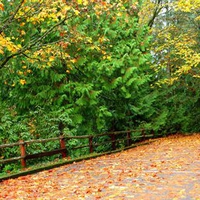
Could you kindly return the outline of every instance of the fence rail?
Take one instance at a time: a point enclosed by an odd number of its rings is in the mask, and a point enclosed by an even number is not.
[[[68,141],[72,139],[88,139],[88,144],[84,145],[82,145],[71,148],[73,150],[84,148],[89,148],[89,153],[93,153],[95,147],[103,145],[110,143],[113,151],[117,149],[117,143],[121,141],[125,141],[125,146],[128,147],[132,145],[134,140],[140,138],[142,140],[156,136],[155,135],[153,130],[151,130],[147,135],[145,130],[143,129],[139,129],[141,130],[136,130],[120,131],[110,132],[94,135],[72,136],[62,136],[53,138],[43,139],[39,139],[26,141],[20,140],[19,142],[10,144],[6,144],[0,145],[0,149],[13,147],[17,146],[21,147],[19,149],[21,156],[11,158],[7,159],[0,159],[0,164],[14,162],[18,160],[21,160],[21,165],[24,169],[26,166],[26,161],[30,159],[40,158],[40,157],[56,155],[57,154],[61,154],[62,158],[66,158],[68,153],[68,148],[66,145],[66,141]],[[32,154],[27,154],[26,149],[27,149],[29,144],[36,143],[43,143],[51,141],[56,141],[59,140],[60,146],[60,148],[49,151]],[[104,136],[109,136],[109,139],[104,142],[100,142],[98,143],[94,142],[94,138],[98,138]],[[135,132],[139,132],[142,134],[135,136],[130,135]],[[120,135],[124,134],[126,135],[121,138],[117,138],[118,135]]]

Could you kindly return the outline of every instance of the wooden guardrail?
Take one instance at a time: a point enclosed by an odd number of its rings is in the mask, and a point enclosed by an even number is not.
[[[66,158],[68,153],[68,150],[65,142],[74,139],[88,139],[88,144],[86,145],[82,145],[70,148],[74,150],[82,148],[89,148],[89,153],[93,153],[94,151],[94,147],[99,146],[106,144],[111,143],[112,150],[116,150],[117,146],[117,145],[120,141],[124,141],[126,143],[125,146],[128,147],[132,145],[134,140],[140,139],[143,140],[149,138],[154,137],[154,131],[150,130],[148,134],[146,133],[144,129],[140,129],[142,130],[134,130],[122,131],[110,132],[94,135],[72,136],[62,136],[53,138],[45,139],[41,139],[26,141],[20,140],[19,142],[10,144],[6,144],[0,145],[0,149],[12,147],[17,146],[19,146],[21,156],[11,158],[7,159],[0,159],[0,164],[13,162],[19,160],[21,160],[21,165],[24,169],[26,166],[26,161],[30,159],[38,158],[46,156],[49,156],[57,154],[61,154],[62,158]],[[36,143],[43,143],[51,141],[56,141],[59,140],[60,145],[60,149],[55,149],[47,152],[43,152],[32,154],[27,154],[26,148],[27,149],[29,144]],[[99,143],[94,142],[94,138],[102,137],[103,136],[109,136],[110,139],[107,141]],[[130,134],[135,132],[141,132],[141,134],[136,136],[133,136]],[[116,136],[120,135],[124,134],[126,135],[121,138],[120,138]],[[104,153],[106,152],[101,152]]]

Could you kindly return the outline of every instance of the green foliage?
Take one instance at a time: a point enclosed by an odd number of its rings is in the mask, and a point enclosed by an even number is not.
[[[5,135],[9,134],[9,137],[16,137],[16,141],[20,139],[42,138],[58,136],[62,132],[66,134],[74,135],[95,134],[107,131],[122,130],[137,127],[144,121],[151,117],[154,112],[151,106],[155,100],[154,96],[148,95],[152,92],[149,82],[152,79],[151,70],[148,63],[151,58],[148,48],[150,40],[147,26],[138,26],[138,18],[137,13],[133,14],[121,6],[116,10],[99,8],[102,15],[97,14],[96,8],[92,5],[88,5],[88,11],[68,19],[65,25],[59,27],[61,32],[70,31],[67,38],[63,38],[61,33],[60,38],[67,47],[62,48],[56,44],[50,48],[59,49],[59,53],[55,55],[39,53],[43,56],[50,56],[50,65],[38,62],[37,58],[34,62],[27,57],[21,57],[19,56],[12,60],[12,65],[9,69],[5,68],[1,69],[1,74],[2,80],[1,84],[2,90],[7,90],[8,94],[3,94],[2,102],[6,102],[8,109],[12,106],[14,113],[13,120],[17,120],[17,124],[21,124],[20,128],[12,127],[15,132],[10,134],[4,127],[3,131]],[[49,149],[47,147],[40,145],[39,146],[30,148],[30,152]],[[76,150],[71,156],[77,156],[87,153],[88,149],[83,152]],[[70,141],[68,147],[73,147],[78,145],[76,141]],[[47,29],[50,24],[43,22],[40,27]],[[12,126],[8,120],[3,120],[4,126]],[[106,146],[97,148],[97,152],[103,148],[111,148]],[[2,141],[3,143],[13,142],[11,140]],[[59,127],[59,124],[63,124],[62,131]],[[32,53],[39,55],[37,51]],[[70,55],[64,58],[62,55]],[[54,147],[53,143],[49,146]]]
[[[108,135],[104,135],[106,136],[102,136],[97,138],[94,137],[93,141],[95,146],[94,149],[94,151],[98,153],[101,152],[107,152],[112,150],[111,142],[107,142],[112,140],[111,139]]]
[[[187,75],[182,75],[181,80],[177,81],[170,89],[168,94],[168,99],[166,103],[167,105],[171,107],[168,118],[168,122],[166,125],[166,129],[172,129],[172,132],[180,131],[183,132],[199,132],[199,122],[198,124],[200,117],[199,109],[200,101],[199,103],[200,95],[200,91],[198,85],[200,84],[199,79],[195,79],[189,74],[185,74]]]
[[[16,45],[22,46],[23,53],[14,56],[6,63],[6,67],[0,67],[0,123],[0,144],[16,142],[20,139],[28,140],[38,138],[44,138],[55,137],[61,134],[68,135],[94,135],[103,132],[144,128],[158,132],[162,131],[163,133],[181,131],[199,131],[198,121],[200,116],[199,109],[199,80],[194,78],[189,74],[182,74],[178,81],[174,81],[173,85],[156,85],[157,81],[169,75],[167,69],[163,69],[158,72],[151,68],[152,60],[159,65],[166,58],[154,53],[153,59],[150,53],[151,39],[148,26],[139,22],[138,10],[132,10],[136,4],[132,7],[126,3],[109,3],[104,6],[91,1],[87,6],[76,4],[74,8],[66,6],[68,18],[50,31],[51,27],[62,21],[63,16],[62,5],[57,3],[59,17],[50,15],[44,9],[45,2],[39,6],[46,15],[39,24],[37,17],[34,13],[32,24],[28,15],[24,15],[25,24],[18,23],[16,19],[5,29],[4,34],[13,43],[8,45],[11,50],[0,51],[0,62],[12,54]],[[74,158],[89,153],[89,148],[72,150],[74,147],[88,144],[87,140],[80,141],[70,140],[67,144],[70,156]],[[58,147],[58,143],[51,142],[46,144],[40,144],[30,146],[29,153],[36,153],[42,151],[47,151]],[[7,1],[3,1],[8,12],[0,12],[0,18],[6,20],[13,9]],[[17,154],[17,148],[7,151],[1,150],[2,157],[7,158]],[[95,147],[96,152],[111,149],[111,143]],[[104,136],[95,142],[103,144],[110,136]],[[124,147],[127,143],[121,142],[119,147]],[[16,8],[19,2],[17,1],[12,4]],[[20,16],[25,14],[23,6]],[[199,74],[197,69],[191,73]],[[141,136],[139,132],[131,135]],[[43,39],[45,31],[49,32]]]

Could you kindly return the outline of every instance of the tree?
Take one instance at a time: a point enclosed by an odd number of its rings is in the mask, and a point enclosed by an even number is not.
[[[94,134],[106,131],[123,130],[142,126],[147,120],[150,124],[150,117],[156,113],[152,107],[156,97],[149,85],[153,82],[152,71],[149,67],[151,58],[149,51],[150,36],[146,25],[139,25],[138,13],[140,4],[135,3],[131,4],[126,1],[118,1],[110,3],[105,1],[72,1],[65,3],[61,1],[35,1],[12,2],[17,13],[9,26],[5,28],[2,37],[4,42],[9,41],[13,48],[8,49],[8,43],[3,43],[2,65],[0,74],[1,78],[1,100],[4,104],[7,118],[11,119],[10,125],[3,120],[1,125],[3,132],[1,142],[5,143],[12,141],[13,135],[16,142],[19,139],[52,137],[61,134],[79,135],[84,134]],[[9,2],[4,1],[4,9],[10,11]],[[3,10],[2,19],[9,19],[4,13],[10,13]],[[7,132],[7,126],[12,128]],[[14,29],[11,33],[11,25]],[[11,126],[18,123],[18,126]],[[20,4],[20,9],[16,9]]]
[[[151,116],[150,106],[154,100],[154,96],[149,95],[150,90],[149,83],[151,79],[151,70],[147,64],[150,59],[150,56],[148,47],[150,40],[148,33],[148,29],[145,25],[139,26],[138,21],[138,12],[140,4],[136,2],[131,5],[126,1],[122,1],[111,3],[103,1],[98,2],[80,1],[72,1],[68,3],[61,1],[41,1],[11,2],[3,1],[6,12],[0,16],[5,20],[2,36],[4,42],[1,47],[5,47],[3,54],[1,76],[3,81],[1,89],[9,91],[8,95],[2,94],[10,105],[14,105],[18,115],[24,115],[39,126],[34,131],[39,132],[40,127],[44,127],[44,118],[46,126],[49,126],[45,132],[49,133],[49,129],[54,130],[58,134],[58,125],[63,124],[73,132],[90,133],[113,130],[117,130],[132,126],[137,126],[142,122],[146,120],[147,116]],[[12,3],[14,8],[12,18],[5,14],[10,12],[9,3]],[[5,42],[9,41],[12,48],[8,49],[9,45]],[[9,22],[9,26],[5,25]]]
[[[161,88],[156,88],[159,90],[160,98],[157,103],[164,112],[163,116],[166,116],[166,126],[163,128],[167,131],[199,131],[198,122],[200,116],[198,111],[199,103],[199,91],[198,87],[199,83],[199,70],[200,62],[199,58],[200,54],[199,49],[199,1],[179,1],[152,1],[150,5],[154,9],[148,9],[148,5],[146,4],[147,15],[140,21],[153,22],[151,30],[154,37],[154,42],[151,50],[153,55],[154,61],[153,67],[155,71],[157,79],[157,85]]]

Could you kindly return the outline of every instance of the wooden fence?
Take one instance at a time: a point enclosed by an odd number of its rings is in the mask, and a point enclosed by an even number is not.
[[[68,150],[65,142],[74,139],[80,140],[83,139],[87,139],[89,144],[85,145],[78,146],[71,148],[74,150],[84,148],[89,148],[89,152],[92,153],[94,152],[94,147],[104,145],[110,143],[111,143],[112,150],[116,150],[117,149],[117,145],[120,141],[124,141],[125,142],[125,146],[128,147],[132,145],[135,139],[136,140],[144,140],[148,138],[154,137],[154,131],[148,131],[148,133],[146,133],[144,129],[140,130],[137,130],[121,131],[111,132],[94,135],[72,136],[62,136],[53,138],[45,139],[41,139],[26,141],[20,140],[19,142],[10,144],[6,144],[0,145],[0,149],[17,146],[21,147],[19,149],[21,156],[7,159],[2,159],[0,160],[0,164],[5,163],[13,162],[19,160],[21,160],[21,165],[24,169],[26,166],[26,161],[30,159],[38,158],[46,156],[49,156],[57,154],[61,154],[62,158],[66,158],[68,153]],[[27,149],[29,144],[36,143],[43,143],[51,141],[58,141],[59,139],[60,147],[59,149],[55,149],[47,152],[43,152],[32,154],[27,154],[26,149]],[[109,136],[109,140],[99,143],[94,142],[94,138],[102,137],[103,136]],[[142,133],[140,135],[134,136],[134,135],[137,131],[138,132]],[[119,135],[121,135],[124,134],[126,135],[120,138]]]

